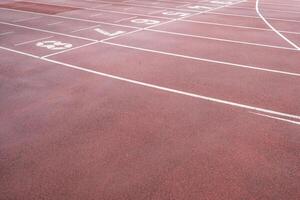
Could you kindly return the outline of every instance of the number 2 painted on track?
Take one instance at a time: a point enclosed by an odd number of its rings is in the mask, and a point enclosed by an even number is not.
[[[124,31],[115,31],[117,32],[110,33],[99,28],[95,28],[94,30],[99,33],[107,36],[115,36],[125,33]]]

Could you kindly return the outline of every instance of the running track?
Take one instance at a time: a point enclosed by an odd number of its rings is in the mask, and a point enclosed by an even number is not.
[[[29,0],[23,1],[1,0],[0,8],[0,200],[39,200],[43,199],[60,200],[205,200],[300,200],[300,0],[126,0]]]

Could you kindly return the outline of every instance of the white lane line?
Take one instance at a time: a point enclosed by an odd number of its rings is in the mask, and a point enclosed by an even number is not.
[[[87,38],[71,35],[61,33],[45,30],[42,29],[29,27],[21,25],[13,24],[5,22],[1,22],[0,20],[0,24],[4,24],[12,26],[19,27],[27,29],[32,30],[43,32],[50,33],[52,34],[65,36],[79,39],[93,41],[98,41],[96,40],[95,40]]]
[[[183,55],[160,51],[153,50],[141,48],[130,46],[122,45],[118,45],[120,46],[121,46],[134,49],[138,49],[144,51],[154,52],[163,54],[168,55],[187,58],[195,60],[199,60],[208,62],[225,64],[228,65],[237,67],[241,67],[251,69],[265,71],[275,73],[285,74],[286,75],[299,76],[299,74],[297,73],[288,72],[284,71],[274,70],[263,68],[256,67],[245,65],[238,64],[227,62],[219,61],[208,59],[201,58]],[[31,29],[36,30],[40,30],[18,25],[11,24],[9,23],[5,23],[5,24],[22,27]],[[88,38],[78,37],[81,39],[89,40],[95,42],[98,40],[93,40]],[[186,17],[182,17],[165,23],[170,23],[170,22],[185,18]],[[146,28],[149,28],[160,25],[161,24],[157,24]],[[67,35],[68,34],[63,34],[63,35],[72,37],[76,37],[75,36]],[[135,32],[136,32],[144,29],[137,29],[137,31],[132,31]],[[113,43],[109,43],[112,45],[116,45],[118,44]],[[57,34],[59,33],[54,32],[50,32],[52,33]],[[110,39],[112,38],[107,38],[107,40]],[[41,30],[40,28],[41,32],[45,30]],[[195,13],[195,15],[197,14],[199,13]],[[47,32],[49,32],[50,31],[45,31]]]
[[[94,17],[99,16],[104,14],[102,13],[98,13],[96,14],[90,15],[90,17]]]
[[[250,112],[250,113],[261,116],[269,118],[278,120],[294,124],[299,125],[300,125],[300,122],[291,120],[278,117],[268,115],[254,112]]]
[[[147,14],[151,15],[162,12],[166,11],[168,9],[160,9],[162,10],[158,10],[152,11],[148,13]]]
[[[96,25],[95,25],[83,28],[71,31],[71,33],[73,33],[85,30],[97,27],[101,26],[98,24]]]
[[[2,36],[14,33],[14,31],[8,31],[10,32],[6,32],[0,33],[0,36]]]
[[[125,14],[128,15],[137,15],[147,17],[154,17],[149,15],[136,13],[131,13],[119,11],[110,10],[106,9],[91,8],[79,6],[71,6],[74,8],[83,9],[89,11],[94,11],[105,12],[102,14],[109,13]],[[44,4],[49,5],[53,5],[55,6],[60,4],[55,4],[55,2],[50,2],[52,3],[42,3]],[[155,18],[166,19],[170,19],[172,18],[158,16]],[[29,2],[33,2],[31,1],[26,1]]]
[[[114,21],[114,23],[118,23],[124,21],[137,18],[139,16],[132,16],[134,17],[130,17],[124,18]]]
[[[87,72],[95,74],[114,79],[146,87],[151,88],[157,89],[163,91],[182,95],[197,98],[208,101],[232,106],[260,112],[286,117],[297,119],[300,119],[300,116],[271,110],[247,105],[220,99],[215,98],[201,95],[187,92],[170,88],[148,83],[143,82],[125,78],[123,77],[117,76],[110,74],[104,73],[97,71],[81,67],[74,65],[68,64],[61,62],[53,60],[47,58],[43,58],[43,60],[58,64],[71,68]]]
[[[14,45],[14,46],[18,46],[26,44],[33,42],[42,40],[52,38],[55,36],[48,36],[50,37],[46,37],[32,40],[28,41],[15,44]]]
[[[40,57],[38,56],[32,55],[34,54],[26,53],[21,51],[15,50],[1,46],[0,45],[0,49],[6,50],[9,51],[20,54],[28,56],[34,58],[40,59]]]
[[[260,17],[258,17],[251,15],[235,14],[224,13],[216,11],[217,12],[210,12],[210,14],[219,15],[234,16],[238,17],[251,18],[259,18],[260,20]],[[299,20],[285,19],[270,17],[266,17],[265,19],[277,21],[289,22],[293,22],[300,23],[300,21]]]
[[[264,28],[251,27],[247,26],[236,25],[226,24],[211,22],[202,21],[198,21],[186,19],[182,20],[179,20],[183,22],[197,23],[202,24],[206,24],[220,26],[230,27],[246,29],[255,30],[269,31],[273,32],[273,30]],[[300,32],[283,31],[279,30],[279,32],[283,33],[296,34],[300,34]]]
[[[300,14],[300,11],[287,11],[275,9],[271,9],[265,8],[266,11],[276,12],[287,13]],[[256,8],[243,7],[237,6],[233,6],[233,8],[244,9],[249,10],[253,10]]]
[[[274,70],[266,68],[255,67],[247,65],[233,63],[215,60],[203,58],[196,57],[179,54],[161,51],[143,48],[132,46],[114,43],[106,41],[103,42],[103,43],[112,45],[117,46],[133,49],[149,52],[157,53],[160,54],[167,55],[194,60],[207,62],[221,64],[233,67],[236,67],[249,69],[262,71],[287,75],[300,77],[300,74],[298,73],[288,72],[286,71]]]
[[[56,25],[64,23],[64,21],[58,21],[60,22],[56,22],[47,24],[49,26]]]
[[[94,42],[93,42],[82,45],[75,47],[64,50],[57,52],[46,55],[41,57],[41,58],[45,58],[59,54],[67,52],[73,50],[81,48],[92,45],[98,43],[98,41]]]
[[[74,20],[78,21],[89,22],[100,24],[104,24],[116,26],[129,28],[133,28],[136,29],[137,27],[126,25],[117,24],[106,22],[102,22],[101,20],[101,22],[93,20],[85,19],[70,17],[59,15],[55,15],[55,16],[47,14],[42,13],[38,13],[38,15],[53,17],[58,18]],[[26,13],[37,14],[29,11],[16,10],[7,8],[0,8],[0,10],[9,10],[15,12],[19,12]]]
[[[77,49],[88,46],[99,43],[105,42],[107,40],[113,39],[118,37],[122,35],[123,37],[123,35],[127,35],[135,32],[137,32],[140,30],[136,30],[132,31],[129,31],[129,32],[114,36],[109,37],[98,41],[86,44],[72,48],[71,48],[61,51],[53,53],[43,56],[41,57],[44,58],[45,58],[56,55],[67,52],[72,50]]]
[[[226,42],[232,43],[243,44],[255,46],[267,47],[271,48],[282,49],[296,51],[294,48],[288,47],[279,46],[263,44],[259,43],[247,42],[235,40],[226,39],[211,37],[204,36],[198,35],[189,34],[173,32],[171,31],[166,31],[155,29],[151,29],[145,28],[145,30],[153,32],[157,32],[169,34],[182,36],[196,38],[201,38],[211,40]]]
[[[291,45],[298,50],[300,50],[300,47],[299,47],[294,43],[288,39],[273,27],[264,17],[260,12],[259,7],[259,0],[256,0],[256,11],[257,13],[264,22],[278,35],[287,42]]]
[[[38,17],[32,17],[24,19],[18,20],[13,21],[13,23],[24,22],[24,21],[28,21],[41,18],[40,16]]]
[[[132,9],[134,8],[132,7],[127,7],[129,8],[124,8],[121,10],[128,11]]]
[[[134,84],[163,91],[172,93],[186,96],[200,99],[205,100],[211,102],[227,105],[231,106],[250,110],[270,114],[276,115],[284,117],[287,117],[299,120],[300,116],[292,114],[280,112],[268,109],[242,104],[230,101],[219,99],[212,97],[204,96],[199,94],[191,93],[166,87],[164,87],[157,85],[126,78],[105,73],[89,69],[74,65],[69,64],[54,60],[46,58],[41,58],[36,56],[7,48],[3,47],[0,46],[0,48],[6,50],[36,58],[64,66],[70,68],[90,73],[117,80]]]

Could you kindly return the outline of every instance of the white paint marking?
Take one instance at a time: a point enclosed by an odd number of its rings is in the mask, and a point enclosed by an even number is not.
[[[195,35],[182,33],[173,32],[169,31],[165,31],[156,29],[153,29],[145,28],[145,30],[154,32],[158,32],[175,35],[183,36],[187,37],[200,38],[211,40],[227,42],[231,43],[244,44],[248,45],[259,46],[271,48],[282,49],[294,51],[298,51],[293,48],[289,47],[285,47],[281,46],[270,45],[258,43],[247,42],[235,40],[225,39],[212,37],[208,37],[199,35]]]
[[[173,11],[166,11],[162,12],[163,15],[172,16],[177,16],[182,17],[187,16],[192,14],[190,13],[179,12]]]
[[[164,9],[162,10],[158,10],[152,11],[148,13],[147,14],[151,15],[162,12],[167,10],[168,9]]]
[[[258,17],[250,15],[234,14],[225,13],[219,12],[210,12],[210,14],[218,15],[233,16],[247,18],[259,18],[260,20],[260,17]],[[293,22],[300,23],[300,21],[298,20],[284,19],[269,17],[265,17],[265,19],[277,21],[289,22]]]
[[[94,29],[95,31],[101,34],[108,36],[115,36],[125,33],[124,31],[118,31],[111,33],[108,32],[99,28]]]
[[[263,116],[269,118],[278,120],[294,124],[299,125],[300,125],[300,122],[286,119],[277,117],[264,114],[253,112],[249,112],[256,115]]]
[[[256,11],[257,13],[264,22],[277,34],[283,39],[295,48],[295,49],[300,50],[300,47],[299,47],[291,41],[288,39],[273,27],[264,17],[260,12],[259,7],[259,0],[256,0]]]
[[[64,21],[58,21],[60,22],[56,22],[47,24],[49,26],[56,25],[64,23]]]
[[[93,70],[69,64],[57,61],[46,58],[42,58],[42,60],[44,60],[71,68],[87,72],[114,79],[146,87],[156,89],[163,91],[182,95],[196,98],[212,102],[217,103],[223,104],[246,109],[261,112],[287,117],[296,119],[300,119],[300,116],[271,110],[252,106],[247,105],[220,99],[215,98],[201,95],[187,92],[170,88],[164,87],[157,85],[152,84],[125,78],[122,77],[100,72]]]
[[[85,30],[94,28],[99,26],[99,24],[95,25],[83,28],[71,31],[71,33],[73,33]]]
[[[25,55],[30,57],[39,59],[40,57],[39,56],[35,56],[35,55],[23,52],[11,49],[1,46],[0,45],[0,49],[6,50],[9,51],[20,54]]]
[[[274,31],[269,29],[263,28],[252,27],[246,26],[236,25],[226,24],[211,22],[202,21],[198,21],[186,19],[182,20],[179,21],[186,22],[196,23],[203,24],[207,24],[221,26],[229,27],[240,28],[254,30],[271,31],[272,32]],[[300,32],[281,31],[279,32],[285,33],[296,34],[300,34]]]
[[[289,72],[283,71],[275,70],[264,68],[255,67],[247,65],[233,63],[221,61],[214,60],[196,57],[179,54],[161,51],[156,50],[148,49],[132,46],[125,45],[109,42],[106,41],[102,43],[104,43],[127,48],[139,50],[149,52],[159,53],[159,54],[175,56],[175,57],[186,58],[188,59],[201,61],[213,63],[222,64],[227,65],[233,67],[245,68],[249,69],[262,71],[287,75],[300,77],[300,74],[298,73]]]
[[[92,39],[91,39],[77,36],[65,34],[51,31],[41,29],[29,27],[21,25],[13,24],[5,22],[0,22],[0,24],[4,24],[12,26],[24,28],[26,29],[39,31],[53,34],[58,35],[60,35],[74,38],[86,40],[93,41],[97,41]]]
[[[138,18],[139,19],[135,19],[131,20],[131,22],[139,24],[143,24],[150,25],[158,24],[161,22],[157,20],[146,19]]]
[[[40,16],[38,17],[33,17],[19,20],[13,21],[13,23],[24,22],[24,21],[28,21],[41,18]]]
[[[45,58],[59,54],[67,52],[73,50],[88,46],[98,43],[98,40],[97,42],[93,42],[79,46],[63,50],[64,51],[61,51],[49,54],[41,57],[41,58]]]
[[[42,40],[47,39],[54,37],[55,36],[49,36],[51,37],[46,37],[32,40],[28,41],[15,44],[14,46],[18,46],[30,43]]]
[[[0,33],[0,36],[8,35],[14,33],[14,31],[8,31],[10,32],[6,32]]]
[[[194,6],[188,6],[188,8],[193,9],[199,10],[200,9],[208,10],[212,9],[214,9],[210,7],[197,5],[192,5]]]
[[[110,25],[117,26],[121,27],[134,28],[136,29],[137,28],[132,26],[126,25],[116,24],[105,22],[101,22],[93,20],[84,19],[71,17],[64,16],[58,15],[54,16],[57,18],[58,18],[74,20],[78,21],[89,22],[100,24],[105,24]],[[17,10],[6,8],[0,8],[0,10],[9,10],[15,12],[19,12],[26,13],[37,14],[29,11]],[[42,13],[38,13],[39,15],[53,17],[53,15],[46,14]]]
[[[96,14],[90,15],[90,17],[94,17],[99,16],[104,14],[102,13],[98,13]]]
[[[157,85],[152,84],[138,81],[121,77],[105,73],[100,72],[93,70],[65,63],[58,61],[53,60],[46,58],[41,58],[33,55],[3,47],[0,46],[0,48],[6,50],[36,58],[61,65],[70,68],[90,73],[114,79],[146,87],[156,89],[163,91],[186,96],[200,99],[205,100],[211,102],[227,105],[240,108],[271,114],[280,116],[285,117],[287,117],[299,120],[300,116],[292,114],[275,111],[258,107],[242,104],[225,100],[215,98],[201,95],[187,92],[170,88],[164,87]]]
[[[114,21],[114,23],[118,23],[124,21],[137,18],[139,16],[132,16],[134,17],[129,17],[118,20]]]
[[[39,47],[46,48],[50,50],[63,50],[71,48],[73,45],[69,43],[64,43],[60,41],[44,41],[36,43],[36,46]]]

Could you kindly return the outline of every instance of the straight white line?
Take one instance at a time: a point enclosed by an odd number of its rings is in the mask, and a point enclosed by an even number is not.
[[[104,41],[112,39],[125,35],[131,34],[135,32],[139,31],[141,30],[136,30],[132,31],[118,35],[110,37],[94,42],[86,44],[72,48],[67,49],[62,51],[57,52],[43,56],[42,57],[42,58],[46,58],[51,56],[56,55],[67,52],[73,50],[88,46],[95,44],[104,42]]]
[[[125,8],[122,10],[127,11],[133,9],[133,7],[127,7],[129,8]]]
[[[115,24],[106,22],[101,22],[93,20],[84,19],[78,18],[70,17],[59,15],[55,15],[55,16],[47,14],[41,13],[36,13],[28,11],[18,10],[11,9],[7,8],[0,8],[1,11],[1,9],[4,10],[9,10],[15,12],[19,12],[35,14],[39,15],[52,17],[54,18],[58,18],[74,20],[78,21],[89,22],[100,24],[104,24],[116,26],[129,28],[133,28],[136,29],[137,27],[130,26],[126,25]]]
[[[213,22],[199,21],[192,20],[186,19],[182,20],[179,21],[185,22],[196,23],[203,24],[207,24],[221,26],[230,27],[246,29],[257,30],[268,31],[272,31],[273,33],[273,30],[264,28],[251,27],[247,26],[234,25],[228,24],[217,23]],[[284,33],[295,34],[300,34],[300,32],[283,31],[280,30],[280,32]]]
[[[75,8],[93,11],[97,11],[101,12],[112,13],[122,14],[131,15],[137,15],[146,17],[150,17],[154,18],[152,17],[163,19],[172,19],[167,17],[152,16],[143,14],[135,13],[131,13],[119,11],[115,11],[106,9],[90,8],[78,6],[71,6],[69,7]],[[50,5],[58,5],[60,4],[55,4],[55,2],[51,2],[47,3],[43,3],[43,4]],[[31,1],[26,1],[29,2],[33,2]]]
[[[214,10],[221,9],[221,8],[229,6],[230,5],[222,5],[224,6],[217,7],[210,10],[201,11],[195,12],[192,14],[178,18],[170,20],[170,21],[163,22],[158,24],[156,24],[152,26],[147,27],[145,28],[150,28],[158,26],[167,24],[175,21],[179,21],[184,19],[188,17],[190,17],[201,14],[209,12]],[[240,1],[239,1],[233,4],[237,4],[245,1],[246,0],[242,0]],[[232,3],[231,5],[233,5]]]
[[[67,52],[73,50],[81,48],[92,45],[98,43],[98,41],[94,42],[93,42],[86,44],[82,45],[72,48],[71,48],[61,51],[49,54],[41,57],[41,58],[45,58],[59,54]]]
[[[114,23],[118,23],[124,21],[137,18],[139,16],[132,16],[134,17],[129,17],[118,20],[114,21]]]
[[[40,57],[39,56],[35,56],[35,55],[23,52],[15,50],[1,46],[0,45],[0,49],[6,50],[9,51],[20,54],[28,56],[34,58],[40,59]]]
[[[256,0],[256,11],[257,13],[264,22],[278,35],[292,46],[296,49],[299,50],[300,50],[300,47],[299,47],[294,43],[288,39],[273,27],[264,17],[260,12],[259,7],[259,0]]]
[[[83,28],[71,31],[71,33],[79,32],[80,31],[89,29],[101,26],[98,24],[96,25],[95,25]]]
[[[87,38],[77,36],[65,34],[51,31],[41,29],[28,27],[26,26],[14,24],[9,23],[5,22],[1,22],[0,20],[0,24],[4,24],[12,26],[19,27],[32,30],[44,32],[53,34],[58,35],[60,35],[74,38],[86,40],[93,41],[98,41],[96,40],[95,40]]]
[[[56,22],[47,24],[49,26],[56,25],[64,23],[64,21],[58,21],[60,22]]]
[[[256,115],[263,116],[265,117],[274,119],[290,123],[298,125],[300,125],[300,122],[286,119],[272,116],[264,114],[253,112],[249,112]]]
[[[207,62],[221,64],[233,67],[245,68],[247,69],[258,70],[268,72],[281,74],[286,75],[295,76],[300,77],[300,74],[298,73],[288,72],[286,71],[274,70],[266,68],[255,67],[247,65],[233,63],[215,60],[202,58],[190,56],[179,54],[161,51],[143,48],[132,46],[114,43],[106,41],[103,42],[103,43],[112,45],[117,46],[133,49],[149,52],[157,53],[160,54],[167,55],[194,60]]]
[[[283,49],[296,51],[295,50],[294,48],[280,46],[270,45],[258,43],[247,42],[235,40],[226,39],[211,37],[204,36],[198,35],[189,34],[181,33],[174,32],[161,30],[155,29],[151,29],[145,28],[145,30],[155,32],[157,32],[169,34],[183,36],[197,38],[201,38],[211,40],[221,41],[226,42],[232,43],[243,44],[257,46],[268,47],[270,48]]]
[[[275,9],[270,9],[266,8],[263,10],[268,11],[276,12],[287,13],[300,14],[300,12],[298,11],[287,11]],[[240,9],[241,8],[242,9],[255,10],[255,8],[246,7],[234,6],[233,7],[233,8],[237,8]]]
[[[139,7],[151,8],[164,9],[171,9],[185,11],[196,11],[192,9],[178,9],[174,7],[175,8],[171,7],[166,7],[158,6],[148,5],[136,4],[120,3],[116,3],[114,4],[121,5],[125,5]],[[107,1],[99,1],[97,2],[102,2],[107,3]],[[110,11],[113,12],[119,12],[117,11]],[[131,13],[126,13],[129,14]],[[119,13],[121,13],[120,11]],[[126,14],[125,12],[124,14]]]
[[[104,73],[89,69],[57,61],[46,58],[40,58],[36,56],[18,51],[3,47],[0,46],[2,49],[25,55],[43,60],[70,68],[90,73],[117,80],[130,83],[137,85],[143,86],[149,88],[157,89],[163,91],[186,96],[200,99],[205,100],[211,102],[227,105],[240,108],[256,111],[275,115],[292,118],[300,120],[300,116],[292,114],[275,111],[258,107],[242,104],[225,100],[215,98],[201,95],[187,92],[170,88],[143,82],[125,78],[123,77],[117,76],[110,74]]]
[[[99,75],[105,77],[111,78],[117,80],[126,82],[150,88],[157,89],[163,91],[182,95],[196,98],[212,102],[217,103],[228,105],[235,107],[242,108],[250,110],[272,114],[296,119],[300,119],[300,116],[271,110],[252,106],[247,105],[220,99],[215,98],[201,95],[187,92],[170,88],[164,87],[157,85],[152,84],[125,78],[123,77],[117,76],[110,74],[104,73],[97,71],[81,67],[74,65],[64,63],[46,58],[42,58],[42,60],[44,60],[61,65],[62,65],[66,67]]]
[[[24,22],[25,21],[29,21],[35,19],[42,18],[40,16],[38,17],[32,17],[24,19],[18,20],[13,21],[13,23]]]
[[[300,6],[299,6],[292,4],[294,5],[289,4],[274,2],[264,2],[260,4],[272,5],[276,5],[275,6],[279,5],[280,6],[295,7],[295,6],[300,8]]]
[[[98,16],[103,15],[103,13],[100,13],[96,14],[90,15],[90,17],[94,17]]]
[[[14,31],[8,31],[10,32],[6,32],[0,33],[0,36],[2,36],[14,33]]]
[[[151,15],[158,13],[163,12],[169,9],[160,9],[162,10],[157,10],[149,12],[148,14]]]
[[[105,5],[101,5],[94,7],[97,8],[104,8],[108,6],[112,6],[112,4],[103,4]]]
[[[51,37],[46,37],[32,40],[28,41],[15,44],[14,45],[14,46],[18,46],[26,44],[33,42],[42,40],[52,38],[55,36],[49,36]]]
[[[251,18],[259,18],[260,20],[260,17],[258,17],[251,15],[234,14],[233,14],[218,12],[218,11],[216,12],[210,12],[210,14],[219,15],[234,16],[238,17]],[[277,21],[289,22],[293,22],[300,23],[300,21],[299,20],[283,19],[270,17],[266,17],[265,19]]]

